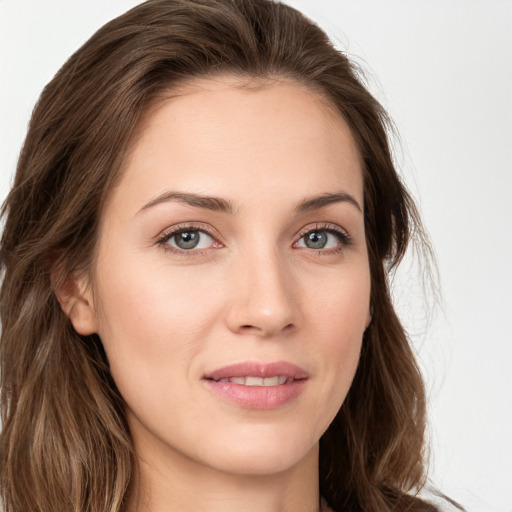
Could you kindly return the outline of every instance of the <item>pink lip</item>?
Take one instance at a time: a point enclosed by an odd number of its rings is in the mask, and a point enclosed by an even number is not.
[[[272,377],[277,375],[290,377],[296,379],[304,379],[308,377],[307,372],[301,368],[291,363],[281,361],[269,363],[262,363],[254,361],[240,363],[231,365],[206,373],[204,377],[206,379],[219,380],[223,378],[238,377],[252,376],[264,378],[268,377]]]
[[[309,375],[305,370],[293,364],[285,362],[262,363],[249,361],[220,368],[205,374],[203,380],[209,389],[222,398],[244,408],[257,409],[275,409],[297,398],[303,390],[308,380]],[[265,378],[267,377],[284,376],[288,377],[286,383],[273,386],[249,386],[228,382],[218,382],[219,380],[234,377],[246,377],[249,376]]]

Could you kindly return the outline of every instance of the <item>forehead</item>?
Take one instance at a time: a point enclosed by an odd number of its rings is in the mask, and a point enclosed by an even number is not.
[[[142,200],[169,187],[222,196],[232,195],[250,199],[251,193],[261,200],[272,195],[276,188],[287,193],[287,197],[304,196],[306,188],[347,188],[362,201],[362,175],[359,152],[349,127],[341,116],[326,98],[304,85],[287,80],[247,81],[234,76],[195,80],[173,89],[153,103],[142,118],[124,165],[119,188],[129,189]]]

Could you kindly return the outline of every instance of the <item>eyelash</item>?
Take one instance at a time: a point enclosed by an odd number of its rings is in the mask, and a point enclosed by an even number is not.
[[[197,256],[205,254],[210,248],[204,249],[180,249],[170,246],[168,243],[173,237],[187,231],[200,232],[204,233],[213,239],[215,243],[220,246],[215,248],[223,247],[222,243],[217,241],[218,236],[214,234],[208,226],[198,223],[191,223],[187,224],[182,224],[174,226],[165,232],[158,238],[157,243],[164,251],[186,257]],[[353,242],[351,237],[346,231],[335,225],[330,223],[319,223],[313,226],[309,226],[300,232],[297,241],[293,244],[294,246],[308,234],[316,232],[326,232],[335,235],[339,240],[339,246],[328,249],[310,249],[312,251],[319,254],[333,254],[340,253],[346,248],[350,246]],[[299,249],[309,249],[305,247]]]

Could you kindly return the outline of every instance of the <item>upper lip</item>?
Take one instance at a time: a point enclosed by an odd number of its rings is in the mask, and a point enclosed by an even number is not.
[[[308,378],[308,374],[305,370],[294,364],[283,361],[265,363],[254,361],[245,362],[228,365],[205,374],[203,378],[211,380],[217,380],[233,377],[246,377],[251,376],[264,378],[278,376],[285,376],[296,380]]]

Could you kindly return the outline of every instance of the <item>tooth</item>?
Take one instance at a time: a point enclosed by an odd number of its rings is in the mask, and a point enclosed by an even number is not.
[[[293,379],[286,376],[276,376],[263,378],[259,377],[251,376],[245,377],[237,377],[223,378],[218,381],[222,383],[229,382],[241,385],[252,386],[271,386],[282,385]]]
[[[265,379],[258,377],[253,377],[249,376],[245,378],[245,385],[248,386],[262,386],[263,384],[263,380]]]

